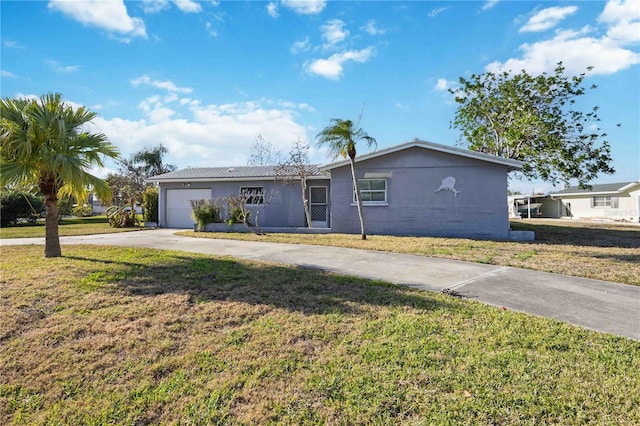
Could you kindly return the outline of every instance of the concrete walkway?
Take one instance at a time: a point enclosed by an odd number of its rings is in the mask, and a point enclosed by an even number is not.
[[[447,289],[468,298],[513,310],[556,319],[590,329],[640,340],[640,287],[521,269],[410,255],[331,247],[182,237],[174,235],[174,229],[155,230],[60,238],[62,245],[75,244],[88,244],[167,249],[266,261],[317,269],[389,282],[429,291],[442,291]],[[44,244],[44,238],[0,240],[0,245]]]

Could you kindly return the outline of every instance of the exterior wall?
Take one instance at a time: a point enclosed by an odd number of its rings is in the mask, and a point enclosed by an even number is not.
[[[572,196],[554,196],[560,200],[562,207],[562,215],[565,217],[577,218],[604,219],[636,222],[640,222],[640,187],[632,191],[624,193],[611,195],[618,197],[618,208],[604,207],[592,207],[592,194],[588,194]]]
[[[302,201],[302,196],[299,182],[293,181],[286,185],[273,181],[266,180],[262,181],[204,182],[190,182],[189,187],[185,187],[183,183],[161,183],[159,195],[159,216],[160,226],[167,227],[167,189],[209,189],[211,193],[210,198],[223,198],[233,195],[238,195],[241,187],[264,187],[265,201],[271,199],[265,207],[257,205],[252,207],[251,223],[255,223],[255,219],[259,209],[262,208],[258,215],[258,219],[260,227],[305,227],[306,223]],[[313,185],[324,185],[329,186],[329,180],[312,180]]]
[[[356,163],[356,171],[358,179],[387,176],[387,205],[364,206],[365,231],[370,234],[437,236],[507,239],[509,231],[507,196],[507,167],[464,157],[416,147]],[[357,206],[353,203],[353,188],[350,165],[332,169],[331,191],[332,195],[332,228],[333,232],[360,233]],[[455,193],[447,189],[438,190],[448,176],[455,178]]]

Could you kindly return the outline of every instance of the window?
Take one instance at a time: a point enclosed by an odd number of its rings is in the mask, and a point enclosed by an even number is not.
[[[618,197],[608,196],[592,196],[592,207],[597,208],[618,208]]]
[[[240,187],[240,197],[244,200],[246,204],[264,204],[264,187]]]
[[[386,179],[358,179],[358,186],[360,191],[363,204],[387,204],[387,183]],[[354,192],[353,200],[355,204],[357,201],[355,197],[355,190]]]

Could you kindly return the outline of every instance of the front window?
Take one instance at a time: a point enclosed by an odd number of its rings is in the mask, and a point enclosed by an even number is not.
[[[358,186],[363,204],[379,204],[387,202],[387,183],[386,179],[358,179]],[[354,203],[357,202],[354,190]]]
[[[593,206],[596,207],[612,207],[611,198],[613,197],[609,196],[594,196],[593,199]]]
[[[264,187],[240,187],[240,197],[244,200],[245,204],[264,204]]]

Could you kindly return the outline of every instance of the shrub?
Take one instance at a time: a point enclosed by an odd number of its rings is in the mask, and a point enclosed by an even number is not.
[[[16,224],[22,220],[32,223],[34,223],[45,209],[45,205],[43,197],[15,191],[3,191],[0,195],[0,225],[4,227],[9,225]]]
[[[71,212],[74,216],[79,217],[86,217],[90,216],[93,212],[93,210],[91,206],[84,204],[86,205],[78,205],[72,208]]]
[[[133,227],[138,224],[138,219],[135,210],[128,207],[111,206],[106,210],[106,214],[109,221],[109,225],[114,228],[120,228]]]
[[[57,203],[58,211],[58,218],[61,219],[64,217],[67,217],[72,215],[73,203],[75,202],[70,198],[60,198]]]
[[[208,223],[223,223],[223,216],[225,209],[223,201],[219,199],[202,199],[200,200],[191,200],[190,202],[192,209],[192,217],[196,222],[198,231],[203,231]]]
[[[144,190],[143,196],[143,218],[145,222],[158,222],[158,218],[159,196],[157,187],[149,187]]]

